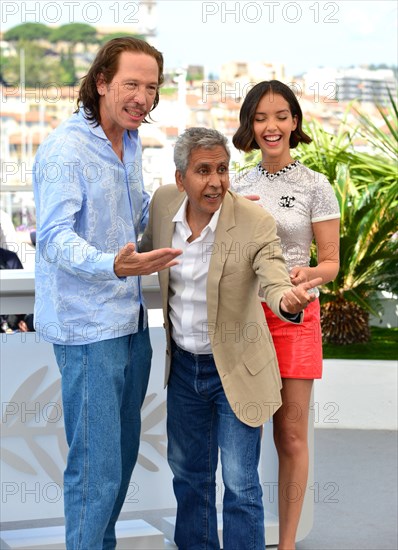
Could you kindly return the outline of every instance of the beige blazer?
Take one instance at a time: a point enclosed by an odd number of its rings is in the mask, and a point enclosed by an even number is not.
[[[207,286],[207,305],[209,337],[216,365],[228,400],[234,412],[241,421],[251,426],[259,426],[266,422],[281,405],[281,380],[274,348],[258,295],[259,283],[264,290],[266,303],[281,319],[286,320],[280,313],[279,306],[282,294],[292,287],[281,251],[280,241],[276,234],[276,226],[273,217],[258,205],[228,190],[223,202],[216,230],[214,245],[204,246],[203,260],[209,263]],[[151,202],[149,223],[142,239],[140,249],[144,251],[171,246],[174,228],[173,218],[187,195],[179,192],[175,185],[165,185],[156,190]],[[170,372],[170,329],[168,313],[169,269],[158,272],[167,340],[165,386]]]

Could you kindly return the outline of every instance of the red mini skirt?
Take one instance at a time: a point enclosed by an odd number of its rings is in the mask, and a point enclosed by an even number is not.
[[[267,323],[272,337],[276,352],[281,376],[283,378],[308,379],[318,379],[322,377],[322,339],[320,321],[320,307],[319,300],[315,300],[314,302],[310,303],[304,311],[304,320],[302,324],[296,324],[284,322],[272,312],[265,302],[262,303]]]

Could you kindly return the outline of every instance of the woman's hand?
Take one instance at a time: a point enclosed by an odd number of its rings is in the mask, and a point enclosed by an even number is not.
[[[244,199],[245,198],[251,201],[258,201],[260,200],[260,196],[258,195],[244,195]]]
[[[296,266],[294,267],[293,267],[290,273],[290,279],[293,285],[297,286],[298,285],[302,283],[307,282],[310,280],[310,272],[309,274],[310,267]]]

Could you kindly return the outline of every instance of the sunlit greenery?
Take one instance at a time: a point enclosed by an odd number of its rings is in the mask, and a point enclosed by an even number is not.
[[[8,30],[4,34],[4,40],[8,41],[17,42],[21,41],[44,40],[48,40],[52,32],[52,29],[44,24],[40,23],[29,22],[29,23],[20,24]]]
[[[398,287],[396,272],[398,253],[397,224],[397,175],[397,111],[396,104],[390,95],[390,109],[378,108],[380,116],[388,129],[383,130],[358,108],[354,109],[358,123],[350,134],[343,124],[337,136],[328,135],[318,124],[312,125],[310,132],[313,141],[309,147],[299,149],[299,158],[308,166],[327,175],[334,187],[341,211],[340,270],[335,280],[322,287],[322,328],[325,341],[338,344],[347,344],[366,341],[370,338],[368,312],[378,315],[372,306],[381,290],[397,293]],[[356,134],[366,138],[370,148],[369,153],[356,152],[352,142]]]
[[[46,49],[37,43],[33,43],[21,41],[16,45],[17,51],[17,55],[10,57],[4,58],[1,70],[2,79],[10,85],[15,85],[21,82],[21,72],[25,80],[25,86],[34,88],[38,86],[44,86],[53,83],[65,83],[71,80],[64,80],[66,72],[59,59],[56,60],[52,57],[48,57],[46,62],[42,62],[45,56]]]
[[[359,343],[342,346],[324,343],[323,348],[323,355],[324,359],[349,359],[384,360],[396,361],[398,353],[398,328],[388,328],[370,327],[371,336],[370,341],[363,343]]]
[[[77,44],[83,44],[86,51],[92,44],[98,43],[98,47],[113,38],[126,36],[126,32],[109,34],[100,38],[95,27],[84,23],[70,23],[53,28],[40,23],[25,23],[12,28],[4,33],[4,40],[11,42],[17,55],[1,56],[0,76],[2,81],[10,85],[20,84],[22,72],[25,80],[24,84],[28,87],[43,86],[56,83],[58,85],[75,85],[78,80],[76,73],[78,69],[75,65],[75,55]],[[24,51],[24,60],[21,67],[21,51]],[[145,36],[129,34],[134,37],[145,39]]]
[[[98,42],[96,27],[83,23],[68,23],[52,30],[49,41],[53,43],[62,41],[72,43],[94,43]]]

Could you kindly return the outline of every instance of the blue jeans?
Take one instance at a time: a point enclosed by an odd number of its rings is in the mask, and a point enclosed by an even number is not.
[[[54,345],[55,354],[62,376],[62,391],[65,429],[69,450],[66,469],[64,475],[64,499],[66,530],[66,546],[68,550],[113,550],[116,546],[115,525],[124,501],[138,454],[141,423],[140,411],[148,384],[152,351],[149,338],[149,330],[140,328],[138,332],[131,335],[84,345]]]
[[[216,550],[220,548],[217,531],[216,492],[215,478],[220,448],[224,496],[223,501],[223,550],[265,550],[264,517],[261,487],[258,474],[258,467],[260,452],[260,428],[253,428],[238,420],[226,398],[212,355],[194,355],[173,344],[171,372],[168,384],[167,407],[168,460],[174,475],[173,485],[177,503],[177,513],[175,533],[175,542],[180,550]]]

